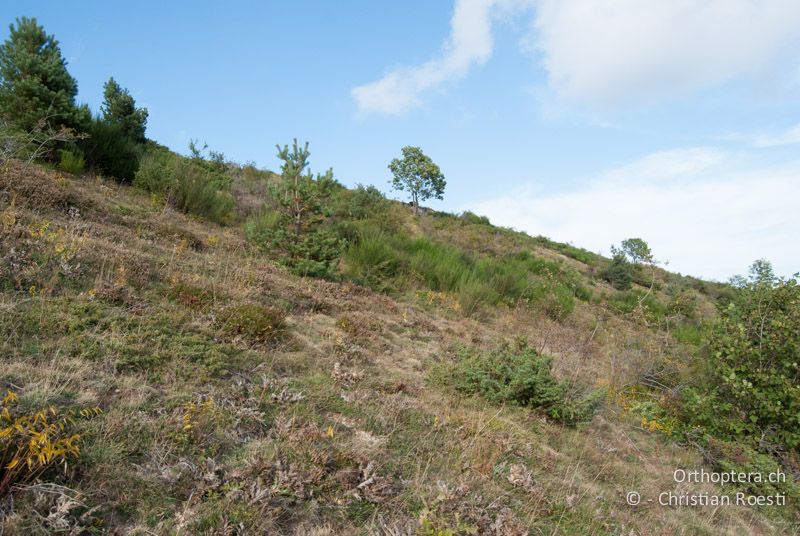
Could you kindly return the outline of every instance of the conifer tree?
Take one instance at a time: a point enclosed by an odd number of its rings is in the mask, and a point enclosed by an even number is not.
[[[144,142],[146,125],[148,117],[148,112],[146,108],[137,108],[134,99],[130,94],[128,90],[123,88],[112,77],[104,84],[104,102],[102,106],[103,118],[108,121],[120,125],[124,134],[138,142]]]
[[[10,25],[10,36],[0,47],[0,115],[16,128],[25,131],[33,130],[43,119],[53,126],[77,127],[81,113],[74,103],[77,92],[77,82],[66,70],[66,62],[61,53],[58,42],[53,36],[47,34],[34,18],[23,17],[16,20],[16,24]]]

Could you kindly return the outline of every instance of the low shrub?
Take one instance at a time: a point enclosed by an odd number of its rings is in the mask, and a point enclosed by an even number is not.
[[[286,332],[285,313],[279,310],[251,303],[245,303],[224,309],[218,313],[216,318],[219,328],[228,335],[244,337],[252,342],[259,343],[271,343],[280,340]]]
[[[572,291],[567,287],[563,285],[554,285],[540,284],[539,286],[542,290],[543,296],[538,303],[547,316],[554,320],[561,321],[571,314],[575,306],[575,302]]]
[[[85,162],[83,154],[79,150],[74,149],[70,150],[61,150],[59,153],[59,161],[58,168],[62,171],[75,175],[79,174],[84,170]]]
[[[533,239],[538,243],[550,249],[560,252],[566,256],[574,259],[587,265],[592,266],[597,264],[599,257],[598,255],[585,249],[576,247],[570,244],[560,243],[543,236],[538,236]]]
[[[89,169],[117,179],[122,182],[132,183],[138,169],[142,151],[141,146],[126,136],[121,125],[109,122],[99,118],[95,118],[88,124],[87,131],[88,137],[79,141],[78,145],[84,154],[86,165]]]
[[[169,184],[171,172],[171,166],[174,157],[167,150],[149,149],[144,152],[139,167],[135,175],[134,185],[147,191],[157,193],[163,193],[169,190]]]
[[[633,279],[633,269],[631,265],[622,254],[618,254],[613,257],[609,266],[602,272],[601,276],[612,285],[612,287],[618,290],[627,290],[631,288]]]
[[[362,229],[356,240],[349,243],[344,256],[346,260],[345,274],[358,282],[378,291],[385,291],[393,288],[393,280],[400,272],[402,261],[395,248],[390,243],[390,238],[384,233],[373,226]]]
[[[264,251],[270,253],[275,252],[279,254],[278,261],[296,275],[332,279],[337,275],[336,268],[346,242],[337,233],[324,227],[318,227],[298,235],[285,226],[285,215],[265,207],[249,217],[245,224],[245,236]]]
[[[448,380],[458,390],[464,393],[480,395],[494,403],[506,403],[540,409],[555,421],[571,426],[591,420],[605,397],[605,392],[601,390],[591,392],[584,388],[560,381],[553,376],[551,358],[541,355],[533,348],[524,346],[516,350],[503,350],[486,355],[463,349],[459,351],[456,363],[447,376]]]
[[[492,288],[490,284],[471,274],[467,274],[459,283],[457,289],[457,296],[460,310],[467,316],[471,316],[476,313],[481,305],[495,303],[499,302],[499,297],[496,291]]]
[[[214,302],[214,296],[208,289],[190,284],[179,280],[174,280],[167,292],[168,297],[182,304],[191,309],[204,310]]]
[[[675,339],[685,344],[689,344],[695,346],[701,346],[703,342],[703,333],[700,327],[692,324],[680,324],[673,330],[672,334]]]
[[[143,156],[134,180],[134,185],[154,193],[162,195],[170,205],[183,212],[205,218],[223,224],[229,223],[233,220],[235,205],[234,197],[225,190],[230,184],[213,168],[199,164],[191,159],[187,159],[160,149],[150,149]]]
[[[355,189],[350,192],[348,207],[350,217],[358,220],[377,216],[388,209],[389,203],[381,191],[372,185],[366,186],[358,184]]]
[[[490,225],[490,221],[488,217],[484,216],[480,216],[470,211],[463,211],[459,217],[463,222],[467,224],[482,225]]]
[[[575,283],[573,286],[573,292],[575,297],[582,301],[587,302],[591,302],[593,293],[591,289],[589,289],[582,285]]]
[[[77,415],[73,412],[63,412],[52,406],[31,412],[23,411],[18,404],[18,395],[9,390],[0,403],[0,499],[10,492],[12,486],[26,483],[39,477],[49,469],[66,463],[80,454],[81,434],[76,433],[75,416],[87,418],[100,414],[99,408],[93,407],[80,410]]]
[[[632,313],[640,308],[646,320],[654,322],[658,322],[664,319],[667,313],[668,308],[651,293],[645,291],[632,289],[622,292],[613,294],[607,298],[608,304],[621,313],[626,314]]]
[[[171,170],[170,183],[167,193],[167,199],[169,203],[183,212],[203,217],[219,223],[230,223],[233,215],[235,203],[233,198],[229,193],[220,190],[214,175],[194,164],[182,160],[174,164]]]
[[[248,240],[260,246],[270,244],[274,239],[274,234],[280,229],[281,223],[281,213],[263,206],[247,218],[244,225],[245,234]]]

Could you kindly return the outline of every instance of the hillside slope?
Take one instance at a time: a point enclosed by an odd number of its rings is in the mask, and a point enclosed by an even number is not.
[[[140,190],[90,176],[69,176],[42,168],[10,164],[0,178],[2,230],[0,277],[0,389],[17,394],[16,408],[27,415],[52,406],[60,412],[98,407],[97,415],[75,415],[73,429],[80,437],[80,453],[18,485],[0,504],[0,533],[229,534],[495,534],[794,534],[799,517],[792,510],[742,507],[671,508],[657,504],[659,493],[687,491],[672,478],[675,468],[700,469],[704,462],[697,451],[674,444],[625,411],[625,390],[694,349],[693,322],[713,314],[716,287],[656,270],[652,309],[637,307],[648,293],[623,294],[594,277],[605,261],[581,250],[447,215],[427,214],[415,219],[403,205],[394,206],[408,232],[488,257],[517,252],[557,263],[590,292],[565,315],[550,308],[501,303],[467,315],[454,295],[420,287],[378,292],[351,282],[297,277],[248,243],[239,226],[221,226],[179,213]],[[592,422],[572,427],[559,424],[540,411],[496,403],[457,392],[446,377],[460,353],[524,347],[552,357],[554,376],[575,385],[606,389],[609,395]],[[693,321],[669,321],[669,282],[678,282],[695,303]],[[626,504],[627,492],[640,492],[640,506]],[[692,491],[714,491],[714,484],[696,484]]]

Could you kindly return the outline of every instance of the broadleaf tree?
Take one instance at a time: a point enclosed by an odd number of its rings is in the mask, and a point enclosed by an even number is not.
[[[633,264],[637,265],[641,263],[651,263],[653,260],[652,252],[647,242],[640,238],[629,238],[621,241],[621,252],[628,257]]]
[[[402,159],[394,158],[388,166],[393,175],[391,182],[393,188],[399,191],[409,191],[414,212],[418,214],[420,202],[431,198],[442,199],[446,184],[445,178],[439,167],[418,147],[407,146],[402,148]]]

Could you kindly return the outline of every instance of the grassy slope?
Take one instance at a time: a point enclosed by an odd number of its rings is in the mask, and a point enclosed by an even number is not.
[[[446,296],[433,293],[388,297],[354,285],[293,277],[247,245],[239,229],[201,222],[154,203],[142,192],[90,177],[66,177],[40,169],[12,166],[0,179],[2,222],[0,318],[1,386],[19,390],[23,407],[100,405],[103,415],[80,425],[85,438],[81,455],[64,473],[46,475],[61,488],[38,484],[20,489],[2,507],[4,533],[47,534],[60,527],[143,534],[199,533],[356,534],[499,534],[765,534],[791,532],[778,515],[746,508],[671,509],[647,502],[636,509],[625,505],[625,492],[635,489],[651,500],[661,491],[677,490],[671,476],[675,467],[700,468],[700,457],[641,429],[611,401],[591,424],[574,430],[550,423],[537,413],[461,397],[429,378],[430,370],[450,359],[458,343],[489,349],[520,337],[554,357],[556,374],[597,385],[621,386],[633,382],[660,356],[688,351],[632,314],[622,314],[609,305],[613,290],[588,278],[597,268],[566,257],[542,241],[482,225],[460,225],[456,220],[428,215],[413,223],[419,233],[490,254],[525,249],[572,265],[593,289],[595,301],[582,303],[561,323],[530,309],[496,308],[465,319]],[[220,318],[243,302],[287,311],[286,336],[266,342],[232,330]],[[710,310],[710,299],[698,293],[701,310]]]

